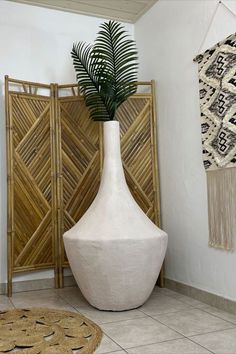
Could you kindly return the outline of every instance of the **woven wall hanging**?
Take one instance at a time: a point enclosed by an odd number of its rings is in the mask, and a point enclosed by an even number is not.
[[[194,60],[198,63],[199,77],[199,86],[201,118],[203,156],[204,166],[207,173],[209,224],[210,233],[209,238],[209,245],[213,247],[229,250],[233,250],[233,238],[236,233],[236,34],[233,34],[228,37],[203,53],[197,56]]]

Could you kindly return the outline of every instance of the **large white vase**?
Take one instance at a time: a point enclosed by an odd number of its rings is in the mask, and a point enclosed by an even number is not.
[[[168,238],[166,233],[158,228],[144,213],[133,198],[126,183],[121,159],[119,123],[115,121],[104,122],[104,167],[100,187],[97,195],[90,207],[77,224],[64,234],[64,243],[69,262],[74,276],[81,291],[90,304],[99,309],[117,311],[126,310],[139,307],[148,299],[156,283],[166,251]]]

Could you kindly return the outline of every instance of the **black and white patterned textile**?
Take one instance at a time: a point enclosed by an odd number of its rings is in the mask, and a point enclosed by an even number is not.
[[[197,56],[194,61],[198,62],[199,76],[199,87],[202,133],[203,157],[205,169],[212,170],[221,168],[236,167],[236,33],[226,38],[204,53]]]

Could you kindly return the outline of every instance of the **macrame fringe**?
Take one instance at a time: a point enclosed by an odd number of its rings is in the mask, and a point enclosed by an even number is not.
[[[207,171],[208,199],[209,227],[209,246],[211,247],[224,249],[229,251],[233,251],[233,239],[236,232],[236,168],[227,168],[210,171]]]

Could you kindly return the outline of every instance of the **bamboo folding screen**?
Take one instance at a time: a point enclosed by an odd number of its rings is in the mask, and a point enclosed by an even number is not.
[[[87,210],[98,191],[102,169],[103,154],[102,123],[91,121],[83,97],[79,94],[77,85],[61,85],[53,84],[47,85],[11,79],[6,76],[5,83],[7,127],[8,197],[8,294],[12,293],[12,279],[14,273],[54,268],[55,275],[55,287],[63,287],[63,269],[69,266],[64,249],[62,236],[64,232],[75,224]],[[137,93],[121,106],[118,112],[121,130],[121,147],[123,164],[128,185],[136,201],[153,222],[160,226],[160,211],[157,154],[156,135],[156,123],[154,82],[139,83],[139,87],[149,88],[147,93]],[[158,281],[163,286],[163,271]]]

